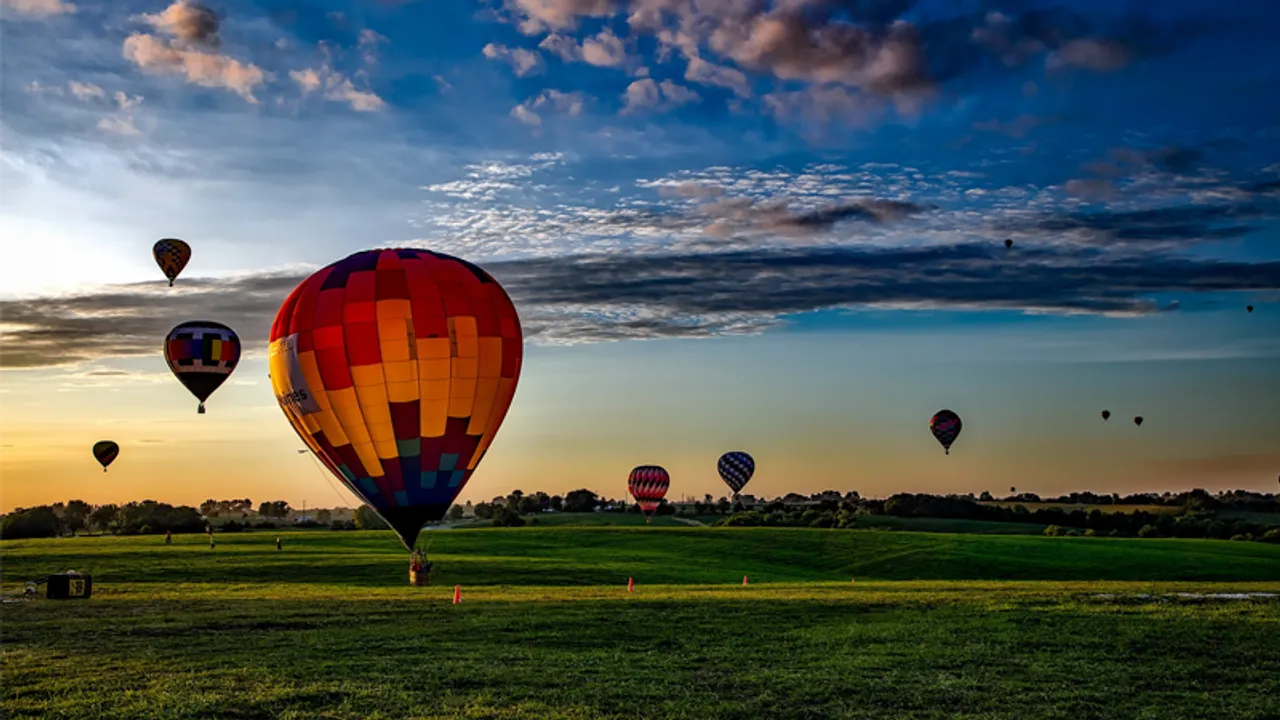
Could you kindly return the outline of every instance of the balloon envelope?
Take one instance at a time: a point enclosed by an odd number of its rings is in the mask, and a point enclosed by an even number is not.
[[[754,474],[755,466],[754,459],[748,453],[739,451],[732,451],[724,454],[718,459],[717,468],[719,475],[735,494],[740,492]]]
[[[670,484],[670,478],[668,472],[660,466],[652,465],[642,465],[634,468],[631,472],[628,479],[628,487],[629,491],[639,505],[646,517],[646,523],[651,519],[652,515],[666,494]]]
[[[339,481],[364,501],[396,531],[407,548],[412,548],[424,523],[442,518],[468,481],[493,440],[512,402],[522,362],[522,333],[516,309],[504,289],[485,271],[463,259],[413,248],[361,251],[323,268],[304,280],[282,304],[270,333],[269,363],[272,386],[281,408],[303,442]]]
[[[1104,420],[1108,420],[1111,415],[1110,411],[1108,410],[1105,410],[1101,411],[1101,416]]]
[[[1139,426],[1141,426],[1143,422],[1143,417],[1141,416],[1136,416],[1134,419],[1134,423]]]
[[[962,424],[960,417],[952,411],[944,409],[934,414],[929,423],[932,434],[943,447],[947,454],[949,454],[949,448],[961,432]]]
[[[1014,242],[1010,239],[1006,239],[1004,242],[1005,247],[1007,248],[1011,248]]]
[[[167,336],[164,348],[164,356],[171,370],[179,380],[200,402],[198,410],[202,415],[205,411],[204,402],[231,375],[238,363],[241,352],[241,343],[235,332],[225,325],[211,321],[189,321],[174,327]]]
[[[92,448],[92,453],[97,460],[102,466],[105,472],[107,467],[115,460],[119,453],[119,447],[116,442],[108,440],[103,440],[95,443]]]
[[[168,238],[157,241],[153,247],[153,257],[169,281],[171,288],[174,281],[190,260],[191,254],[191,248],[187,243],[179,239]]]

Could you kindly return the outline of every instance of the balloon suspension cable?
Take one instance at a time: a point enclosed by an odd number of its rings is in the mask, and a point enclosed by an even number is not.
[[[169,287],[173,287],[174,285],[174,281],[175,280],[171,279],[169,281]]]
[[[308,450],[307,453],[318,472],[335,493],[335,494],[344,505],[348,502],[348,499],[343,497],[336,487],[334,486],[330,475],[315,457],[315,455]]]
[[[206,412],[205,406],[204,406],[203,402],[199,404],[198,409],[198,414],[205,414]]]

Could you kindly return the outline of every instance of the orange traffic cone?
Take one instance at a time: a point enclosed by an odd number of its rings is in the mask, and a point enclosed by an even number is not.
[[[633,592],[634,590],[634,582],[633,578],[629,577],[628,582],[628,592]]]
[[[744,575],[743,582],[743,586],[748,586],[748,576]]]
[[[453,598],[453,604],[460,604],[461,598],[461,592],[460,585],[456,585]]]

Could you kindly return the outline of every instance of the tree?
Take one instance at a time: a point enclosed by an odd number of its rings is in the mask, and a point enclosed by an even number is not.
[[[264,502],[259,505],[258,514],[264,517],[285,518],[292,509],[287,502],[282,500],[274,501]]]
[[[92,526],[98,528],[101,532],[105,532],[114,528],[115,522],[119,513],[118,507],[113,504],[107,504],[96,507],[90,514],[88,519]]]
[[[569,513],[578,513],[591,512],[600,505],[600,497],[595,493],[586,489],[578,489],[568,493],[563,502],[563,511]]]
[[[464,515],[464,509],[461,505],[453,504],[448,511],[448,515],[450,519],[456,521],[462,519]]]
[[[67,504],[64,510],[63,517],[66,527],[71,531],[73,536],[79,530],[85,529],[88,517],[92,511],[92,506],[81,500],[71,500]]]
[[[3,524],[0,528],[0,536],[9,539],[34,538],[56,537],[62,534],[64,525],[52,506],[41,506],[23,510],[17,510],[5,516]]]
[[[494,508],[493,523],[494,527],[521,527],[525,525],[525,521],[517,512],[506,505],[499,505]]]
[[[556,512],[562,512],[564,500],[560,495],[555,495],[550,498],[550,509]]]
[[[332,512],[328,509],[321,509],[315,512],[315,521],[322,524],[330,524],[332,517]]]
[[[474,514],[477,519],[491,519],[494,515],[494,505],[490,503],[481,502],[474,505]]]
[[[362,505],[357,510],[354,516],[355,527],[362,530],[375,530],[388,529],[389,527],[385,521],[380,517],[376,513],[373,509],[366,505]]]

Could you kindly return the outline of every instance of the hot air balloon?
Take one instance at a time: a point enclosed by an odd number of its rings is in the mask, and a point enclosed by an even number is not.
[[[1141,426],[1143,422],[1143,417],[1141,416],[1137,416],[1134,418],[1134,422],[1137,426]]]
[[[1104,410],[1102,411],[1101,412],[1101,416],[1104,420],[1104,421],[1108,420],[1111,415],[1110,411],[1108,410]]]
[[[717,464],[717,470],[722,479],[731,489],[735,497],[754,475],[755,465],[754,459],[748,453],[740,451],[730,451],[719,457]]]
[[[1010,248],[1013,246],[1013,242],[1011,239],[1007,239],[1003,242],[1006,248]]]
[[[630,493],[639,505],[645,516],[647,524],[651,522],[652,515],[666,494],[670,484],[669,473],[663,467],[652,465],[641,465],[632,470],[628,479],[628,488]]]
[[[1248,305],[1247,308],[1246,307],[1248,313],[1252,313],[1254,309],[1255,308],[1251,305]]]
[[[949,449],[960,433],[962,428],[962,421],[957,414],[947,409],[943,409],[934,414],[929,423],[931,432],[949,455]]]
[[[172,287],[176,278],[189,262],[191,255],[191,248],[187,243],[179,239],[167,238],[156,242],[153,247],[153,257],[169,281],[169,286]]]
[[[231,374],[240,360],[241,346],[238,336],[232,329],[220,323],[209,321],[189,321],[174,327],[167,336],[164,349],[164,356],[172,371],[188,390],[199,400],[198,413],[205,414],[204,402]]]
[[[282,304],[270,332],[269,363],[273,389],[282,410],[304,443],[340,482],[365,502],[396,531],[406,548],[412,550],[424,523],[441,519],[463,489],[495,437],[513,399],[522,362],[522,332],[516,309],[503,288],[484,270],[462,259],[416,248],[360,251],[317,271],[301,283]]]
[[[95,443],[92,448],[92,454],[102,466],[105,474],[107,467],[114,461],[119,454],[119,447],[116,442],[108,440],[103,440]]]

